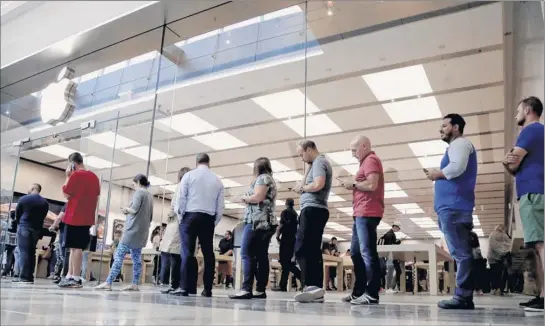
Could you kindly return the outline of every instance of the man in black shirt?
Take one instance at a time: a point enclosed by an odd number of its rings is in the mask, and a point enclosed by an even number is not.
[[[36,246],[43,228],[43,224],[49,209],[49,203],[40,194],[42,187],[38,184],[32,184],[27,194],[19,199],[16,208],[16,220],[18,225],[17,236],[17,246],[19,251],[20,279],[13,280],[13,282],[26,283],[34,283],[34,271],[36,255]]]
[[[387,273],[385,285],[387,288],[386,293],[392,293],[397,292],[396,288],[400,282],[401,268],[399,260],[395,260],[390,257],[386,263]],[[399,245],[402,241],[397,239],[395,232],[399,232],[401,224],[398,222],[394,222],[391,229],[382,237],[384,245]],[[395,270],[395,280],[393,276]]]
[[[225,280],[225,287],[229,289],[232,282],[232,266],[231,262],[220,261],[218,264],[218,284],[221,284],[221,280],[224,276]],[[231,231],[227,230],[224,237],[220,240],[219,245],[219,255],[225,255],[232,256],[233,254],[234,243],[233,242],[233,235]]]
[[[292,198],[288,198],[285,203],[286,209],[282,211],[279,225],[276,234],[276,238],[280,247],[279,254],[280,258],[279,261],[282,267],[282,270],[279,288],[274,290],[286,292],[287,290],[287,283],[290,271],[297,279],[301,279],[301,271],[292,260],[294,254],[295,238],[297,230],[298,218],[297,212],[294,209],[294,201]]]

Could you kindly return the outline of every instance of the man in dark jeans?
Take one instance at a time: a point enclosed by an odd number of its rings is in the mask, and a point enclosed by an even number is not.
[[[294,209],[294,201],[292,198],[288,198],[285,203],[286,207],[281,213],[280,222],[276,234],[276,238],[279,244],[279,259],[282,269],[281,277],[278,289],[273,289],[279,291],[286,292],[288,279],[290,271],[294,275],[296,279],[301,279],[301,272],[292,260],[294,254],[295,240],[297,229],[297,213]]]
[[[198,237],[204,260],[204,272],[203,277],[204,289],[201,295],[205,297],[211,297],[215,268],[215,255],[213,249],[213,240],[215,227],[222,217],[224,209],[224,187],[220,179],[209,169],[210,159],[208,155],[203,153],[197,156],[197,168],[186,173],[181,180],[180,188],[176,210],[180,223],[179,227],[181,242],[181,259],[180,288],[172,292],[171,295],[187,296],[196,292],[198,265],[195,257],[196,241]]]
[[[354,219],[351,249],[351,256],[354,266],[354,271],[356,278],[352,293],[341,300],[356,305],[379,304],[380,281],[381,275],[380,262],[377,250],[377,234],[376,230],[384,213],[384,175],[381,161],[371,148],[371,141],[366,136],[357,136],[350,144],[352,155],[359,160],[360,165],[354,181],[349,182],[343,181],[341,185],[345,189],[353,191],[353,213]]]
[[[16,209],[16,218],[18,226],[17,235],[17,245],[19,252],[20,278],[12,281],[19,283],[28,283],[32,284],[34,281],[34,270],[36,255],[36,246],[43,228],[43,224],[49,209],[49,203],[40,194],[42,189],[41,185],[35,183],[31,185],[28,194],[19,199]]]
[[[324,229],[329,217],[327,202],[332,182],[332,168],[326,157],[319,152],[314,142],[310,140],[305,140],[298,145],[297,152],[303,162],[309,164],[304,180],[296,185],[292,190],[301,195],[300,200],[301,212],[295,246],[295,255],[301,268],[301,280],[304,291],[296,295],[294,299],[299,302],[324,302],[323,276],[322,239]]]

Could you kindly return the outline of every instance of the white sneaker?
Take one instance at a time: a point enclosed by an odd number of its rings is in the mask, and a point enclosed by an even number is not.
[[[324,300],[324,296],[325,292],[323,289],[316,286],[308,286],[310,287],[306,287],[303,291],[294,296],[295,301],[303,303],[319,302],[323,302]]]
[[[96,290],[112,291],[112,286],[105,282],[101,284],[93,288]]]
[[[387,294],[392,294],[396,293],[395,290],[391,289],[388,289],[384,292]]]
[[[378,304],[379,302],[378,298],[374,298],[366,294],[363,294],[363,295],[355,299],[350,302],[353,305],[371,305]]]

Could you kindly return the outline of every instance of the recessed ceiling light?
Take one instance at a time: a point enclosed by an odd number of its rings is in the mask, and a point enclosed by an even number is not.
[[[418,95],[429,93],[433,91],[429,82],[423,65],[412,66],[375,73],[362,76],[365,81],[378,100],[381,101]]]
[[[46,146],[46,147],[37,148],[36,150],[56,156],[66,159],[73,153],[77,152],[79,151],[64,146],[62,145],[55,144],[55,145]],[[78,152],[83,156],[87,155],[86,154],[82,152]]]
[[[133,148],[123,149],[122,151],[126,153],[134,156],[144,160],[148,160],[148,155],[150,154],[149,150],[149,146],[139,146]],[[158,150],[151,148],[151,152],[150,161],[160,160],[162,159],[171,158],[172,156],[168,154]]]
[[[408,144],[415,156],[419,157],[424,156],[444,154],[448,147],[447,143],[441,140],[433,140],[431,141],[427,141],[411,143]]]
[[[107,146],[111,148],[122,149],[135,146],[140,145],[139,143],[118,134],[117,135],[111,131],[107,131],[107,132],[91,135],[87,137],[94,142]]]
[[[295,171],[288,171],[284,172],[273,173],[273,178],[281,182],[302,181],[303,175]]]
[[[326,153],[326,156],[339,165],[345,165],[354,164],[358,165],[358,160],[354,157],[352,156],[352,152],[350,151],[342,151],[338,152]]]
[[[420,163],[423,168],[436,168],[440,167],[440,164],[443,157],[443,155],[435,155],[437,156],[418,157],[418,159]]]
[[[102,169],[114,167],[119,167],[119,164],[113,163],[110,161],[94,156],[87,156],[85,157],[84,158],[84,164],[87,166],[94,167],[92,168]]]
[[[341,202],[346,201],[345,199],[337,195],[332,192],[331,191],[328,198],[328,202],[332,203],[337,202]]]
[[[349,228],[345,226],[335,222],[327,222],[326,225],[326,227],[333,229],[333,230],[341,232],[342,231],[351,231],[351,228]]]
[[[441,118],[442,116],[439,106],[435,97],[431,96],[432,97],[421,98],[402,101],[397,101],[393,103],[384,103],[383,107],[389,116],[395,124],[426,120],[431,119]]]
[[[385,198],[401,198],[408,197],[408,196],[405,191],[402,190],[397,184],[398,183],[385,183],[385,195],[384,193]]]
[[[428,230],[430,231],[426,231],[429,235],[435,238],[440,238],[444,235],[443,234],[441,231],[437,230]]]
[[[213,131],[219,129],[192,113],[187,112],[187,113],[178,114],[171,117],[161,119],[157,120],[157,122],[178,132],[184,135],[193,135]]]
[[[304,137],[306,132],[306,136],[312,137],[310,136],[322,135],[339,132],[343,131],[325,114],[318,114],[310,116],[293,119],[285,120],[282,122],[285,124],[302,137]]]
[[[275,93],[254,98],[252,100],[277,119],[282,119],[294,116],[305,114],[305,95],[298,89],[291,90]],[[306,97],[306,113],[314,113],[320,111],[313,102]]]
[[[400,212],[400,213],[405,214],[413,214],[424,213],[424,212],[417,203],[407,203],[405,204],[393,204],[392,206]]]
[[[215,133],[206,134],[193,137],[192,138],[197,141],[202,143],[207,146],[215,150],[223,150],[227,149],[247,146],[248,145],[244,142],[231,135],[226,132],[213,132]]]
[[[352,216],[353,214],[353,208],[351,207],[342,207],[338,208],[335,208],[338,210],[348,215]]]
[[[424,217],[422,218],[410,218],[411,221],[421,228],[438,228],[438,226],[436,222],[434,221],[429,217]]]

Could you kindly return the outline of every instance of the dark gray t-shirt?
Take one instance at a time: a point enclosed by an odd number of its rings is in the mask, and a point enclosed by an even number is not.
[[[324,187],[320,191],[312,193],[303,193],[300,198],[300,203],[301,209],[308,207],[312,207],[327,208],[327,202],[329,195],[331,187],[332,181],[332,168],[327,158],[323,155],[319,155],[313,162],[308,173],[306,178],[305,185],[312,183],[314,179],[320,176],[325,176],[326,179]]]

